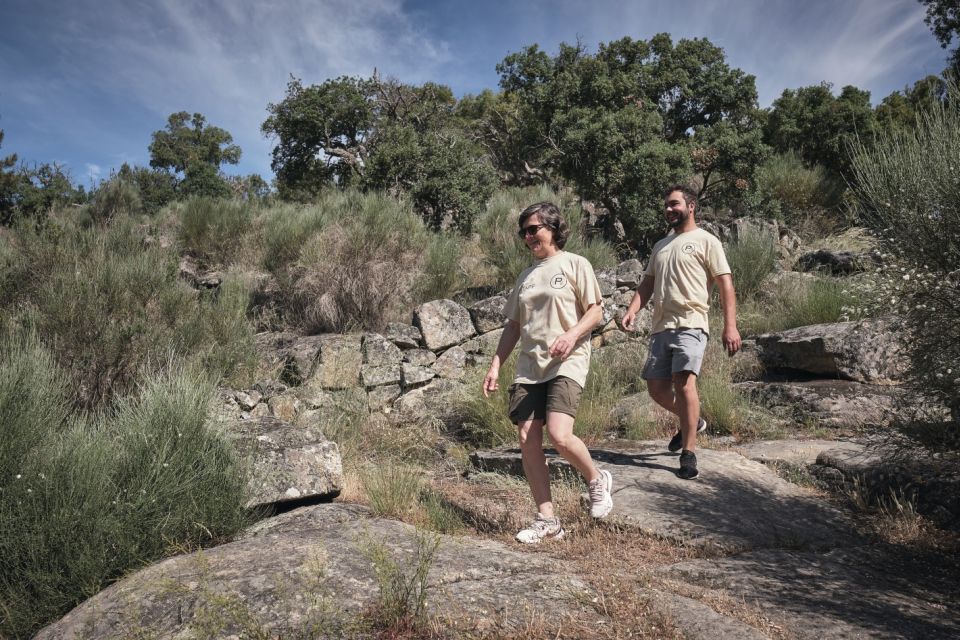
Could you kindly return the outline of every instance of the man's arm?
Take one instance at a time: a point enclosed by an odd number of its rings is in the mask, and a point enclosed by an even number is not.
[[[736,321],[736,297],[731,274],[723,274],[716,277],[714,281],[718,289],[724,320],[724,329],[722,335],[722,343],[730,356],[734,355],[741,348],[741,337],[738,331]]]
[[[564,359],[571,353],[582,336],[590,333],[597,325],[601,321],[603,316],[602,307],[598,302],[590,305],[577,324],[557,338],[551,346],[549,352],[552,357],[557,357]]]
[[[482,389],[485,397],[489,397],[490,394],[498,389],[498,384],[499,370],[501,365],[510,355],[520,337],[521,331],[521,327],[519,323],[513,320],[508,320],[499,340],[497,350],[493,358],[489,369],[484,380]]]
[[[654,288],[654,277],[651,275],[645,275],[637,288],[629,305],[621,320],[621,324],[625,330],[630,331],[634,330],[635,317],[639,310],[645,307],[652,296]]]

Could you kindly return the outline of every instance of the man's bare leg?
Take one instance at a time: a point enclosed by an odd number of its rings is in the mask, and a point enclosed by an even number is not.
[[[679,418],[683,444],[682,449],[688,451],[694,451],[696,447],[696,436],[697,428],[700,417],[700,408],[697,384],[697,376],[690,372],[684,371],[673,375],[674,404]]]

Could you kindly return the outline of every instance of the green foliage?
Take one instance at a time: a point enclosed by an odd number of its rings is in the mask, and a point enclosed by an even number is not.
[[[15,156],[10,156],[2,160],[0,184],[0,224],[10,225],[20,218],[40,221],[52,210],[74,204],[81,204],[87,200],[87,195],[82,187],[74,186],[68,172],[57,163],[44,163],[31,169],[24,165],[13,171],[7,171],[9,161],[15,160]]]
[[[850,164],[849,145],[859,139],[870,140],[875,132],[876,126],[875,115],[871,105],[869,92],[850,86],[843,87],[839,96],[833,96],[831,83],[824,82],[818,85],[785,90],[773,104],[764,126],[764,139],[778,154],[793,150],[809,165],[821,165],[827,169],[833,179],[847,179],[850,175]]]
[[[417,532],[414,539],[414,549],[412,553],[394,552],[383,543],[367,537],[360,549],[364,556],[372,563],[379,589],[378,598],[373,621],[377,626],[401,634],[424,628],[426,620],[427,579],[436,552],[440,544],[440,537],[434,534]]]
[[[180,230],[180,240],[184,248],[196,255],[205,257],[219,264],[229,264],[239,252],[246,233],[251,226],[256,212],[256,205],[250,202],[202,197],[195,197],[185,201],[180,210],[181,223]]]
[[[101,406],[113,396],[125,393],[135,386],[137,373],[143,368],[156,369],[171,351],[218,365],[211,375],[236,376],[248,368],[253,348],[252,330],[238,315],[246,303],[239,292],[232,290],[220,298],[211,292],[198,296],[179,280],[176,254],[155,244],[145,245],[128,218],[116,220],[106,228],[78,229],[48,225],[38,231],[24,224],[18,228],[17,243],[7,256],[9,262],[0,284],[0,319],[4,325],[32,327],[49,346],[73,380],[73,403],[85,407]],[[207,350],[222,350],[212,359]]]
[[[956,372],[960,356],[960,315],[956,301],[960,299],[960,280],[957,269],[960,259],[960,185],[957,179],[957,169],[960,165],[960,88],[951,83],[944,103],[935,105],[919,119],[915,132],[893,131],[882,134],[871,149],[861,144],[855,147],[853,158],[854,188],[863,220],[878,233],[885,266],[872,297],[877,308],[901,314],[906,324],[904,344],[909,348],[912,361],[911,373],[915,383],[927,390],[936,390],[955,403],[960,389]]]
[[[245,474],[225,440],[208,426],[206,416],[213,388],[207,378],[177,367],[145,380],[136,397],[120,398],[113,410],[98,417],[67,417],[68,379],[34,337],[7,339],[0,365],[0,407],[5,431],[0,463],[4,477],[0,500],[0,633],[6,637],[27,637],[128,571],[134,570],[165,555],[171,549],[219,542],[246,524],[244,508]]]
[[[7,224],[13,219],[15,206],[17,201],[17,186],[19,182],[17,175],[13,168],[15,167],[17,160],[17,154],[12,154],[5,157],[0,156],[0,223]],[[4,131],[0,129],[0,146],[2,146]]]
[[[743,307],[741,327],[744,333],[748,335],[780,331],[797,327],[856,319],[870,314],[863,309],[860,293],[854,284],[823,276],[806,283],[781,285],[775,299],[757,300]]]
[[[948,48],[953,40],[960,40],[960,8],[954,0],[919,0],[921,4],[926,5],[926,14],[925,21],[932,31],[938,41],[944,49]],[[960,46],[952,51],[949,61],[957,79],[960,79]]]
[[[154,214],[176,198],[176,188],[177,182],[176,177],[166,170],[135,166],[131,167],[125,162],[118,172],[116,178],[128,183],[134,184],[137,188],[142,205],[146,213]]]
[[[844,186],[830,177],[826,169],[820,165],[807,166],[795,151],[791,150],[772,156],[759,166],[756,173],[754,193],[757,201],[753,212],[763,217],[778,218],[794,228],[813,211],[817,211],[837,206]]]
[[[614,421],[613,410],[624,397],[642,389],[641,372],[646,359],[646,349],[635,342],[610,347],[594,354],[578,410],[575,431],[580,437],[588,441],[596,441],[615,431],[617,426]]]
[[[778,250],[771,236],[761,233],[753,232],[744,234],[726,248],[726,254],[731,271],[738,299],[742,301],[749,300],[758,294],[766,278],[775,270]]]
[[[218,127],[207,125],[205,117],[198,113],[190,114],[184,111],[171,114],[168,118],[166,129],[155,131],[152,135],[152,141],[149,147],[151,167],[169,170],[176,173],[188,173],[191,168],[201,165],[208,165],[216,170],[223,164],[238,164],[241,154],[240,148],[232,144],[233,140],[230,133]]]
[[[704,200],[719,205],[748,187],[754,167],[765,153],[758,131],[754,78],[726,65],[722,50],[703,39],[672,41],[668,34],[659,34],[647,42],[626,38],[600,46],[596,55],[587,55],[582,48],[563,45],[552,59],[535,45],[507,57],[497,67],[503,91],[518,98],[520,131],[512,137],[520,140],[525,162],[547,173],[554,172],[573,183],[582,197],[599,202],[622,219],[640,244],[651,244],[663,231],[658,217],[663,186],[689,177],[694,168],[701,173]]]
[[[414,468],[405,464],[391,461],[384,461],[378,464],[367,466],[362,475],[362,483],[369,500],[370,507],[376,515],[391,518],[402,518],[411,513],[418,504],[421,491],[421,472]]]
[[[140,192],[136,185],[118,176],[104,183],[94,192],[90,206],[90,212],[93,219],[99,222],[105,222],[120,216],[129,216],[142,213],[144,209],[140,196]]]
[[[467,232],[495,186],[496,176],[483,148],[466,135],[459,120],[453,116],[454,98],[449,88],[429,83],[419,86],[409,86],[375,76],[369,79],[341,78],[306,87],[297,79],[290,80],[284,101],[269,105],[270,114],[261,131],[277,138],[272,162],[281,198],[305,200],[316,198],[325,186],[335,184],[342,188],[358,185],[365,189],[389,191],[394,196],[406,195],[430,227],[453,226]]]

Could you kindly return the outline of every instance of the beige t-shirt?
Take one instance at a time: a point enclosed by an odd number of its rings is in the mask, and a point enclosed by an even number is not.
[[[644,275],[654,277],[652,333],[657,333],[667,329],[680,328],[701,329],[708,334],[709,284],[719,275],[731,273],[722,245],[717,238],[705,230],[699,228],[683,233],[670,235],[656,242]]]
[[[592,266],[588,260],[576,254],[561,251],[550,257],[536,262],[520,274],[504,308],[505,316],[521,325],[520,343],[515,382],[524,383],[542,383],[560,375],[568,377],[584,386],[588,371],[591,352],[589,332],[581,338],[565,360],[549,356],[549,349],[558,336],[575,326],[591,304],[602,304],[602,294]]]

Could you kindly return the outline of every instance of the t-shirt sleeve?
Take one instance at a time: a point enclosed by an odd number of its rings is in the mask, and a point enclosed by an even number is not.
[[[707,241],[706,262],[706,266],[711,280],[720,275],[732,273],[727,260],[723,247],[720,241],[713,236]]]
[[[522,323],[519,301],[519,292],[523,274],[520,275],[508,297],[505,305],[503,311],[506,318],[515,322]]]
[[[594,304],[598,304],[602,305],[602,292],[594,270],[591,264],[586,258],[580,257],[576,271],[577,283],[578,301],[583,309],[585,309]]]

